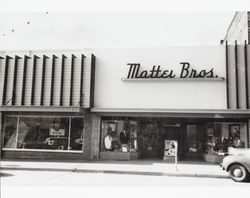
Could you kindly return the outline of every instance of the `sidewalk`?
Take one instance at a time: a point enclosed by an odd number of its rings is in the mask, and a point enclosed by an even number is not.
[[[148,175],[157,176],[175,176],[198,177],[223,178],[227,178],[228,174],[224,171],[221,170],[218,164],[210,164],[202,162],[189,161],[181,162],[177,165],[177,171],[175,164],[154,160],[150,161],[144,160],[122,161],[94,161],[72,162],[62,162],[26,161],[1,161],[1,170],[21,170],[44,171],[56,171],[69,172],[92,173],[98,173],[121,174]]]

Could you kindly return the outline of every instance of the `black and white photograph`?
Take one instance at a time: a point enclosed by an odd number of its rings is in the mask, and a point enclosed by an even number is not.
[[[4,198],[87,197],[116,197],[120,198],[137,197],[245,197],[249,196],[250,184],[250,3],[243,0],[235,1],[203,1],[191,0],[163,1],[159,0],[151,1],[128,0],[127,2],[110,0],[104,1],[85,1],[76,0],[48,1],[14,0],[6,1],[2,0],[0,10],[0,178],[0,197]]]

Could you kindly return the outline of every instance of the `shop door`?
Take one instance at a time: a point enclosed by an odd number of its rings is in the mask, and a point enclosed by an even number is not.
[[[184,158],[184,131],[183,127],[176,127],[166,126],[168,127],[163,127],[165,128],[165,132],[164,139],[167,140],[176,140],[178,143],[178,157],[180,160]]]

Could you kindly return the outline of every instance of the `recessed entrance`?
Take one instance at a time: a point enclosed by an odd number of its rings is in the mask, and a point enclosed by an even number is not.
[[[185,153],[185,145],[186,129],[185,125],[182,124],[174,121],[168,122],[167,121],[162,119],[157,119],[159,120],[141,120],[139,126],[140,124],[140,129],[138,133],[138,150],[140,154],[140,157],[145,159],[156,158],[162,159],[164,154],[164,141],[167,140],[177,140],[178,142],[178,158],[180,159],[184,159]]]

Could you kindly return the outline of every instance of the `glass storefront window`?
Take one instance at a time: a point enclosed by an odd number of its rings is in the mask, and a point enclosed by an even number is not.
[[[137,145],[138,125],[137,121],[131,120],[103,120],[102,122],[101,145],[101,150],[104,151],[113,151],[132,152],[136,152],[137,150]]]
[[[84,131],[83,131],[84,129],[83,124],[84,126],[84,122],[82,118],[78,118],[76,117],[71,119],[71,125],[70,142],[70,149],[73,150],[82,150],[82,148],[84,141],[83,137]]]
[[[207,137],[206,148],[206,152],[209,154],[217,153],[219,152],[221,148],[221,143],[220,145],[221,139],[221,124],[217,123],[208,123],[207,126]]]
[[[245,146],[245,144],[241,133],[240,126],[239,124],[231,124],[233,125],[229,125],[229,141],[228,141],[230,146],[232,147],[239,148],[244,148]]]
[[[3,147],[6,148],[16,148],[17,129],[17,125],[18,119],[17,117],[6,117],[5,122],[4,139]]]
[[[36,149],[59,150],[82,150],[83,140],[83,125],[84,119],[81,117],[61,117],[57,116],[39,117],[25,117],[19,116],[8,117],[7,115],[5,125],[4,148],[30,149]]]
[[[27,117],[25,118],[20,118],[19,120],[18,131],[17,148],[35,148],[35,144],[36,146],[38,143],[40,128],[40,122],[39,118],[35,118],[31,117],[32,118]],[[42,141],[41,143],[43,143]]]
[[[244,129],[245,124],[233,123],[229,123],[223,122],[225,123],[208,123],[207,126],[207,136],[206,149],[206,153],[210,154],[214,154],[227,153],[229,147],[240,148],[244,148],[245,146],[245,139],[247,138],[244,138],[241,131],[241,127],[243,127]]]

